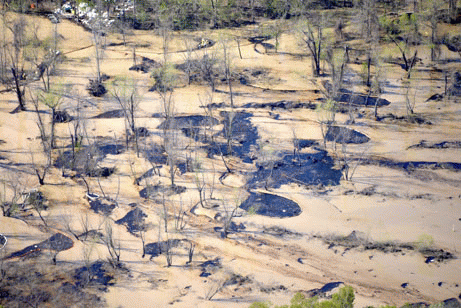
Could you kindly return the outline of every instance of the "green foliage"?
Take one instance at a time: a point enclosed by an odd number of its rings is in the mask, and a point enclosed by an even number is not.
[[[334,303],[334,307],[345,308],[353,308],[353,303],[355,299],[354,289],[350,286],[344,286],[346,287],[341,288],[338,293],[332,295],[332,302]]]
[[[400,33],[399,27],[395,21],[395,20],[389,18],[384,15],[383,15],[379,17],[379,22],[380,26],[384,31],[386,33],[390,35],[396,35]]]
[[[263,1],[263,5],[265,8],[265,13],[266,17],[275,18],[279,18],[285,16],[288,12],[289,11],[289,7],[287,6],[287,2],[282,0],[265,0]]]
[[[316,111],[320,122],[323,123],[330,123],[330,124],[335,122],[335,116],[337,107],[337,103],[335,100],[331,99],[327,99],[326,101],[318,105],[317,106]]]
[[[170,64],[166,64],[161,67],[153,71],[151,76],[154,80],[154,84],[153,88],[157,91],[163,93],[167,92],[171,92],[178,84],[177,79],[178,75],[176,69]]]
[[[251,308],[270,308],[272,305],[272,303],[268,302],[256,302],[252,304],[248,307]]]
[[[249,306],[249,308],[313,308],[353,308],[355,298],[354,289],[350,286],[345,286],[336,293],[332,295],[332,299],[330,300],[319,301],[319,298],[316,296],[311,298],[307,298],[301,293],[296,293],[290,301],[290,305],[274,306],[269,302],[256,302]],[[383,308],[396,308],[390,306],[382,307]]]

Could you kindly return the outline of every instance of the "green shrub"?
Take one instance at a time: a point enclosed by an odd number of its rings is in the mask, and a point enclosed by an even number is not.
[[[338,293],[333,294],[331,300],[319,301],[319,297],[306,298],[302,293],[296,293],[290,301],[290,305],[275,306],[273,307],[271,302],[256,302],[249,306],[249,308],[312,308],[353,308],[354,299],[355,299],[354,289],[350,286],[345,286],[339,290]],[[391,307],[384,307],[379,308],[392,308]]]

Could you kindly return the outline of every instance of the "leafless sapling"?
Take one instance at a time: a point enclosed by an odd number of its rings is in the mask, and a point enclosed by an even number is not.
[[[138,134],[138,129],[136,125],[136,114],[138,110],[139,106],[139,97],[137,89],[136,81],[125,79],[115,80],[113,83],[113,89],[112,94],[115,99],[120,106],[122,108],[125,120],[125,124],[127,128],[127,147],[128,145],[128,130],[130,131],[133,137],[136,152],[138,157],[140,153],[139,149]]]
[[[323,27],[322,22],[318,20],[313,22],[312,22],[306,20],[301,23],[299,27],[302,40],[310,52],[312,57],[312,64],[314,76],[316,77],[320,76],[321,63],[321,59],[323,50],[324,39],[323,34]]]

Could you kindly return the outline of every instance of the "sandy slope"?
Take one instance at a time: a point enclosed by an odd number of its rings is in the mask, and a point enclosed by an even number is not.
[[[446,249],[458,256],[461,249],[460,193],[461,173],[444,170],[422,170],[409,174],[404,171],[370,165],[360,165],[351,182],[342,181],[340,185],[317,189],[291,184],[271,191],[295,201],[302,207],[302,214],[296,217],[282,219],[246,214],[235,219],[236,224],[242,223],[248,228],[243,232],[230,234],[229,239],[222,239],[212,230],[220,223],[188,213],[186,219],[188,223],[182,232],[171,231],[170,238],[187,238],[196,244],[194,262],[186,266],[187,256],[180,250],[173,260],[173,267],[167,269],[164,256],[150,260],[141,258],[142,248],[140,239],[127,232],[124,226],[114,225],[114,233],[123,248],[121,258],[132,274],[128,277],[122,275],[104,296],[109,307],[246,307],[255,300],[269,300],[275,303],[286,303],[296,291],[317,288],[327,283],[341,281],[354,287],[357,295],[357,306],[385,304],[401,305],[407,302],[425,301],[432,302],[460,295],[461,259],[425,265],[423,256],[416,252],[398,253],[352,250],[346,251],[340,247],[331,249],[312,235],[347,234],[356,229],[375,241],[415,242],[426,235],[433,238],[435,247]],[[377,122],[367,117],[358,119],[353,127],[371,138],[370,144],[348,146],[348,151],[403,161],[435,161],[460,162],[459,149],[406,149],[422,139],[433,142],[459,140],[460,122],[459,106],[450,102],[424,102],[433,92],[440,92],[444,82],[428,71],[429,59],[425,58],[414,74],[416,111],[430,119],[435,125]],[[148,215],[148,221],[154,226],[146,234],[146,243],[156,242],[162,215],[161,204],[140,199],[138,193],[141,187],[134,184],[134,179],[152,167],[130,150],[118,155],[108,155],[102,165],[117,166],[116,174],[99,182],[108,196],[118,195],[119,207],[106,219],[91,211],[84,197],[85,189],[80,180],[60,177],[60,170],[54,170],[40,189],[50,201],[50,210],[44,213],[55,228],[65,232],[66,226],[82,232],[82,218],[87,217],[92,228],[104,225],[105,221],[121,219],[130,209],[129,203],[136,202]],[[281,100],[315,101],[320,95],[313,92],[318,86],[311,81],[310,59],[293,56],[287,53],[300,52],[294,32],[282,35],[279,54],[264,54],[262,47],[242,42],[243,59],[239,59],[235,42],[230,41],[233,69],[263,68],[269,71],[268,75],[256,82],[255,86],[277,90],[300,90],[291,94],[234,84],[236,106],[251,102],[273,102]],[[123,119],[91,119],[96,115],[119,107],[108,95],[101,99],[88,97],[85,88],[88,79],[94,76],[94,51],[92,47],[76,50],[92,44],[91,35],[72,23],[64,21],[57,27],[61,36],[60,46],[67,58],[60,67],[62,84],[71,84],[70,95],[64,99],[62,107],[74,115],[78,103],[70,97],[81,97],[89,136],[122,137],[125,130]],[[40,147],[35,115],[32,111],[9,114],[16,106],[14,94],[8,93],[0,95],[0,139],[4,141],[0,146],[0,172],[7,181],[21,180],[25,188],[39,188],[30,165],[32,151],[35,162],[40,161]],[[293,130],[302,139],[321,139],[318,112],[307,109],[289,111],[252,110],[254,116],[250,121],[257,127],[260,137],[282,149],[292,151]],[[101,70],[110,76],[129,76],[136,79],[142,97],[138,114],[138,124],[154,132],[161,120],[150,116],[162,111],[160,99],[155,93],[146,91],[152,82],[148,76],[128,70],[132,63],[132,49],[122,46],[107,47]],[[246,196],[243,186],[245,179],[243,172],[254,170],[253,166],[238,161],[230,162],[239,168],[221,184],[217,180],[224,167],[220,158],[210,159],[200,152],[200,162],[216,173],[207,175],[207,181],[216,183],[214,197],[223,199],[229,207]],[[29,224],[10,218],[0,217],[0,233],[9,237],[8,252],[20,249],[48,236],[36,227],[40,222],[36,219]],[[383,97],[393,103],[379,112],[405,115],[404,89],[400,88],[403,70],[389,63],[386,75],[388,79]],[[208,90],[205,86],[192,85],[174,91],[175,110],[181,114],[203,114],[201,104]],[[136,54],[162,61],[161,39],[150,32],[135,31],[128,41],[150,46],[137,49]],[[178,184],[187,186],[187,193],[169,199],[170,208],[179,207],[180,200],[187,209],[199,202],[194,182],[195,174],[186,174],[177,177]],[[209,301],[205,300],[206,294],[233,273],[250,278],[246,283],[226,287]],[[58,255],[58,260],[83,263],[85,247],[90,244],[76,241],[73,248]],[[175,34],[170,45],[170,60],[179,64],[184,58],[184,43],[179,34]],[[200,277],[200,263],[219,257],[222,267],[208,277]],[[277,237],[260,232],[272,226],[282,227],[300,234]],[[68,145],[69,124],[57,124],[58,145]],[[107,253],[102,244],[92,244],[90,259],[106,258]],[[226,93],[215,93],[212,101],[230,103]],[[162,177],[151,177],[150,182],[166,182],[167,168],[162,167]],[[49,21],[35,18],[45,32],[50,30]],[[357,192],[375,186],[375,193],[368,197]],[[218,39],[219,33],[186,33],[198,37],[205,35]],[[101,193],[96,179],[89,179],[92,190]],[[120,42],[118,35],[110,34],[107,42]],[[218,44],[206,52],[219,54],[221,49]],[[456,59],[456,55],[444,50],[444,56]],[[337,115],[340,123],[348,118],[344,115]],[[244,31],[251,34],[252,28],[230,32]],[[150,139],[161,142],[157,135]],[[224,84],[217,89],[227,90]],[[276,121],[272,114],[280,114]]]

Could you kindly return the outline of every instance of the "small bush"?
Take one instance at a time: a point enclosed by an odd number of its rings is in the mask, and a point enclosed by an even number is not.
[[[307,298],[301,293],[296,293],[290,301],[290,305],[274,306],[269,302],[256,302],[250,305],[249,308],[312,308],[353,308],[353,304],[355,299],[354,289],[350,286],[345,286],[339,290],[338,293],[333,294],[331,300],[319,301],[319,298],[316,296],[311,298]]]

